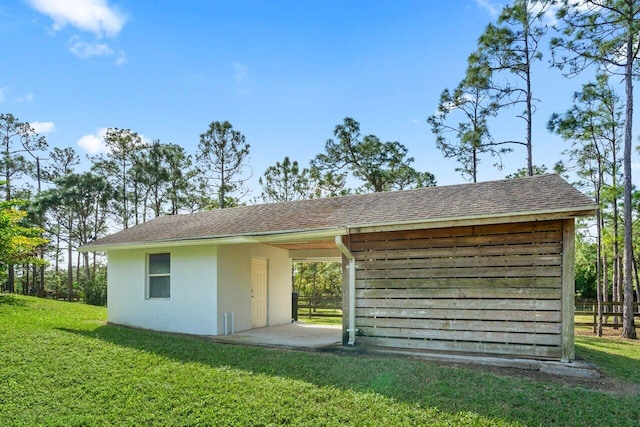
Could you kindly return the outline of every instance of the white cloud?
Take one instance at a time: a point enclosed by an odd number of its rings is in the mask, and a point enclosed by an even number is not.
[[[557,24],[556,13],[561,6],[557,4],[550,4],[542,2],[536,2],[529,0],[528,9],[534,16],[542,12],[543,12],[542,17],[545,23],[552,25]],[[484,10],[494,19],[498,17],[508,2],[492,0],[475,0],[477,5]],[[570,0],[570,3],[577,3],[583,0]],[[582,9],[582,5],[578,7]]]
[[[101,43],[88,43],[81,40],[77,37],[72,37],[70,40],[70,51],[77,56],[81,58],[87,58],[105,56],[110,56],[114,55],[114,51],[107,44]]]
[[[55,131],[55,126],[54,122],[42,122],[37,121],[33,122],[29,122],[30,126],[34,129],[36,133],[41,134],[47,134],[52,132]]]
[[[249,67],[243,64],[236,62],[234,62],[230,65],[232,65],[234,72],[234,80],[238,83],[240,84],[245,82],[248,78],[249,71]]]
[[[90,32],[99,37],[113,37],[118,35],[127,19],[125,15],[114,6],[108,4],[108,0],[28,0],[32,7],[39,12],[48,16],[54,21],[53,30],[58,31],[64,27],[70,25],[80,30]]]
[[[109,128],[101,128],[94,134],[86,135],[82,137],[77,141],[77,145],[89,154],[94,155],[108,152],[108,149],[104,141],[104,137],[108,129]]]
[[[77,141],[77,145],[90,155],[95,155],[103,153],[108,153],[110,150],[105,143],[105,137],[109,129],[110,128],[101,128],[94,134],[90,134],[83,136]],[[148,145],[152,143],[151,139],[142,134],[138,134],[141,146]]]
[[[126,63],[126,57],[124,52],[123,51],[119,51],[118,50],[117,55],[115,62],[116,65],[120,66]]]
[[[551,4],[535,2],[536,3],[529,1],[529,7],[531,12],[534,17],[542,13],[542,18],[543,22],[549,25],[554,26],[558,24],[557,20],[556,15],[561,6],[558,4]]]
[[[496,4],[490,0],[476,0],[477,5],[482,9],[484,9],[492,18],[496,18],[499,14],[502,9],[503,6],[499,4]]]
[[[21,103],[29,102],[33,101],[34,97],[34,93],[30,92],[25,95],[21,97],[16,98],[16,102]]]
[[[75,55],[80,58],[85,59],[99,57],[114,57],[114,64],[120,66],[126,63],[126,56],[123,50],[116,51],[107,44],[103,43],[89,43],[82,40],[78,36],[73,36],[69,41],[69,50]]]

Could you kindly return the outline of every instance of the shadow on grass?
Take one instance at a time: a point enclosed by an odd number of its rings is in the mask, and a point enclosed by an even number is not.
[[[616,396],[520,378],[498,375],[480,370],[393,357],[364,357],[358,354],[340,354],[294,351],[279,349],[215,343],[207,339],[133,329],[106,324],[89,331],[61,328],[63,331],[154,354],[181,363],[198,363],[214,368],[232,368],[255,374],[261,374],[303,381],[313,386],[329,387],[360,392],[374,392],[401,402],[438,408],[449,413],[470,412],[494,419],[537,425],[581,425],[609,419],[611,405],[618,407],[625,404]],[[623,397],[626,404],[640,404],[640,397]],[[621,425],[633,425],[624,421]],[[567,406],[573,408],[568,413]],[[576,414],[582,417],[577,421]]]
[[[640,384],[640,354],[638,342],[634,342],[630,340],[616,339],[608,341],[607,339],[586,339],[582,338],[576,344],[576,351],[579,356],[598,366],[609,375],[624,381],[628,381]],[[639,353],[631,357],[612,353],[610,347],[614,346],[626,354]]]
[[[0,294],[0,306],[2,305],[19,306],[25,306],[27,305],[25,301],[21,299],[16,298],[14,295],[8,294]]]

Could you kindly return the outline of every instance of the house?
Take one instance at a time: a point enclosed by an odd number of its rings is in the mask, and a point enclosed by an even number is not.
[[[333,258],[343,259],[343,344],[381,348],[570,361],[574,356],[573,330],[575,218],[595,214],[595,203],[555,174],[515,179],[232,208],[191,214],[161,217],[84,245],[83,251],[105,251],[108,257],[108,316],[110,322],[155,330],[204,335],[216,335],[291,322],[291,260]]]

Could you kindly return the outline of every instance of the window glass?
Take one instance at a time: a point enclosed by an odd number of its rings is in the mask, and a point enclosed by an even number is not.
[[[170,274],[170,254],[166,253],[162,254],[153,254],[149,255],[149,274]]]
[[[170,298],[170,276],[150,276],[149,279],[149,298]]]
[[[148,298],[170,298],[170,253],[163,253],[161,254],[149,254],[148,259],[148,280],[147,284],[148,288]]]

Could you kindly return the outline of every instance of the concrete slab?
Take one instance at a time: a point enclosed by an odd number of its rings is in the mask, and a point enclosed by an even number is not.
[[[342,337],[342,327],[330,325],[315,325],[300,323],[294,323],[270,327],[257,328],[232,334],[212,337],[213,340],[219,342],[288,348],[315,349],[339,345],[341,345]]]
[[[371,351],[389,354],[400,354],[422,359],[442,362],[464,364],[471,364],[539,371],[547,374],[574,377],[586,379],[592,379],[599,378],[600,374],[595,365],[585,361],[558,362],[532,359],[508,358],[484,356],[477,356],[441,353],[433,353],[417,351],[410,351],[398,349],[384,349],[376,348]]]
[[[596,366],[588,362],[580,361],[573,361],[569,363],[557,362],[547,362],[541,363],[540,371],[548,374],[577,377],[577,378],[592,379],[599,378],[600,374],[597,370]]]

